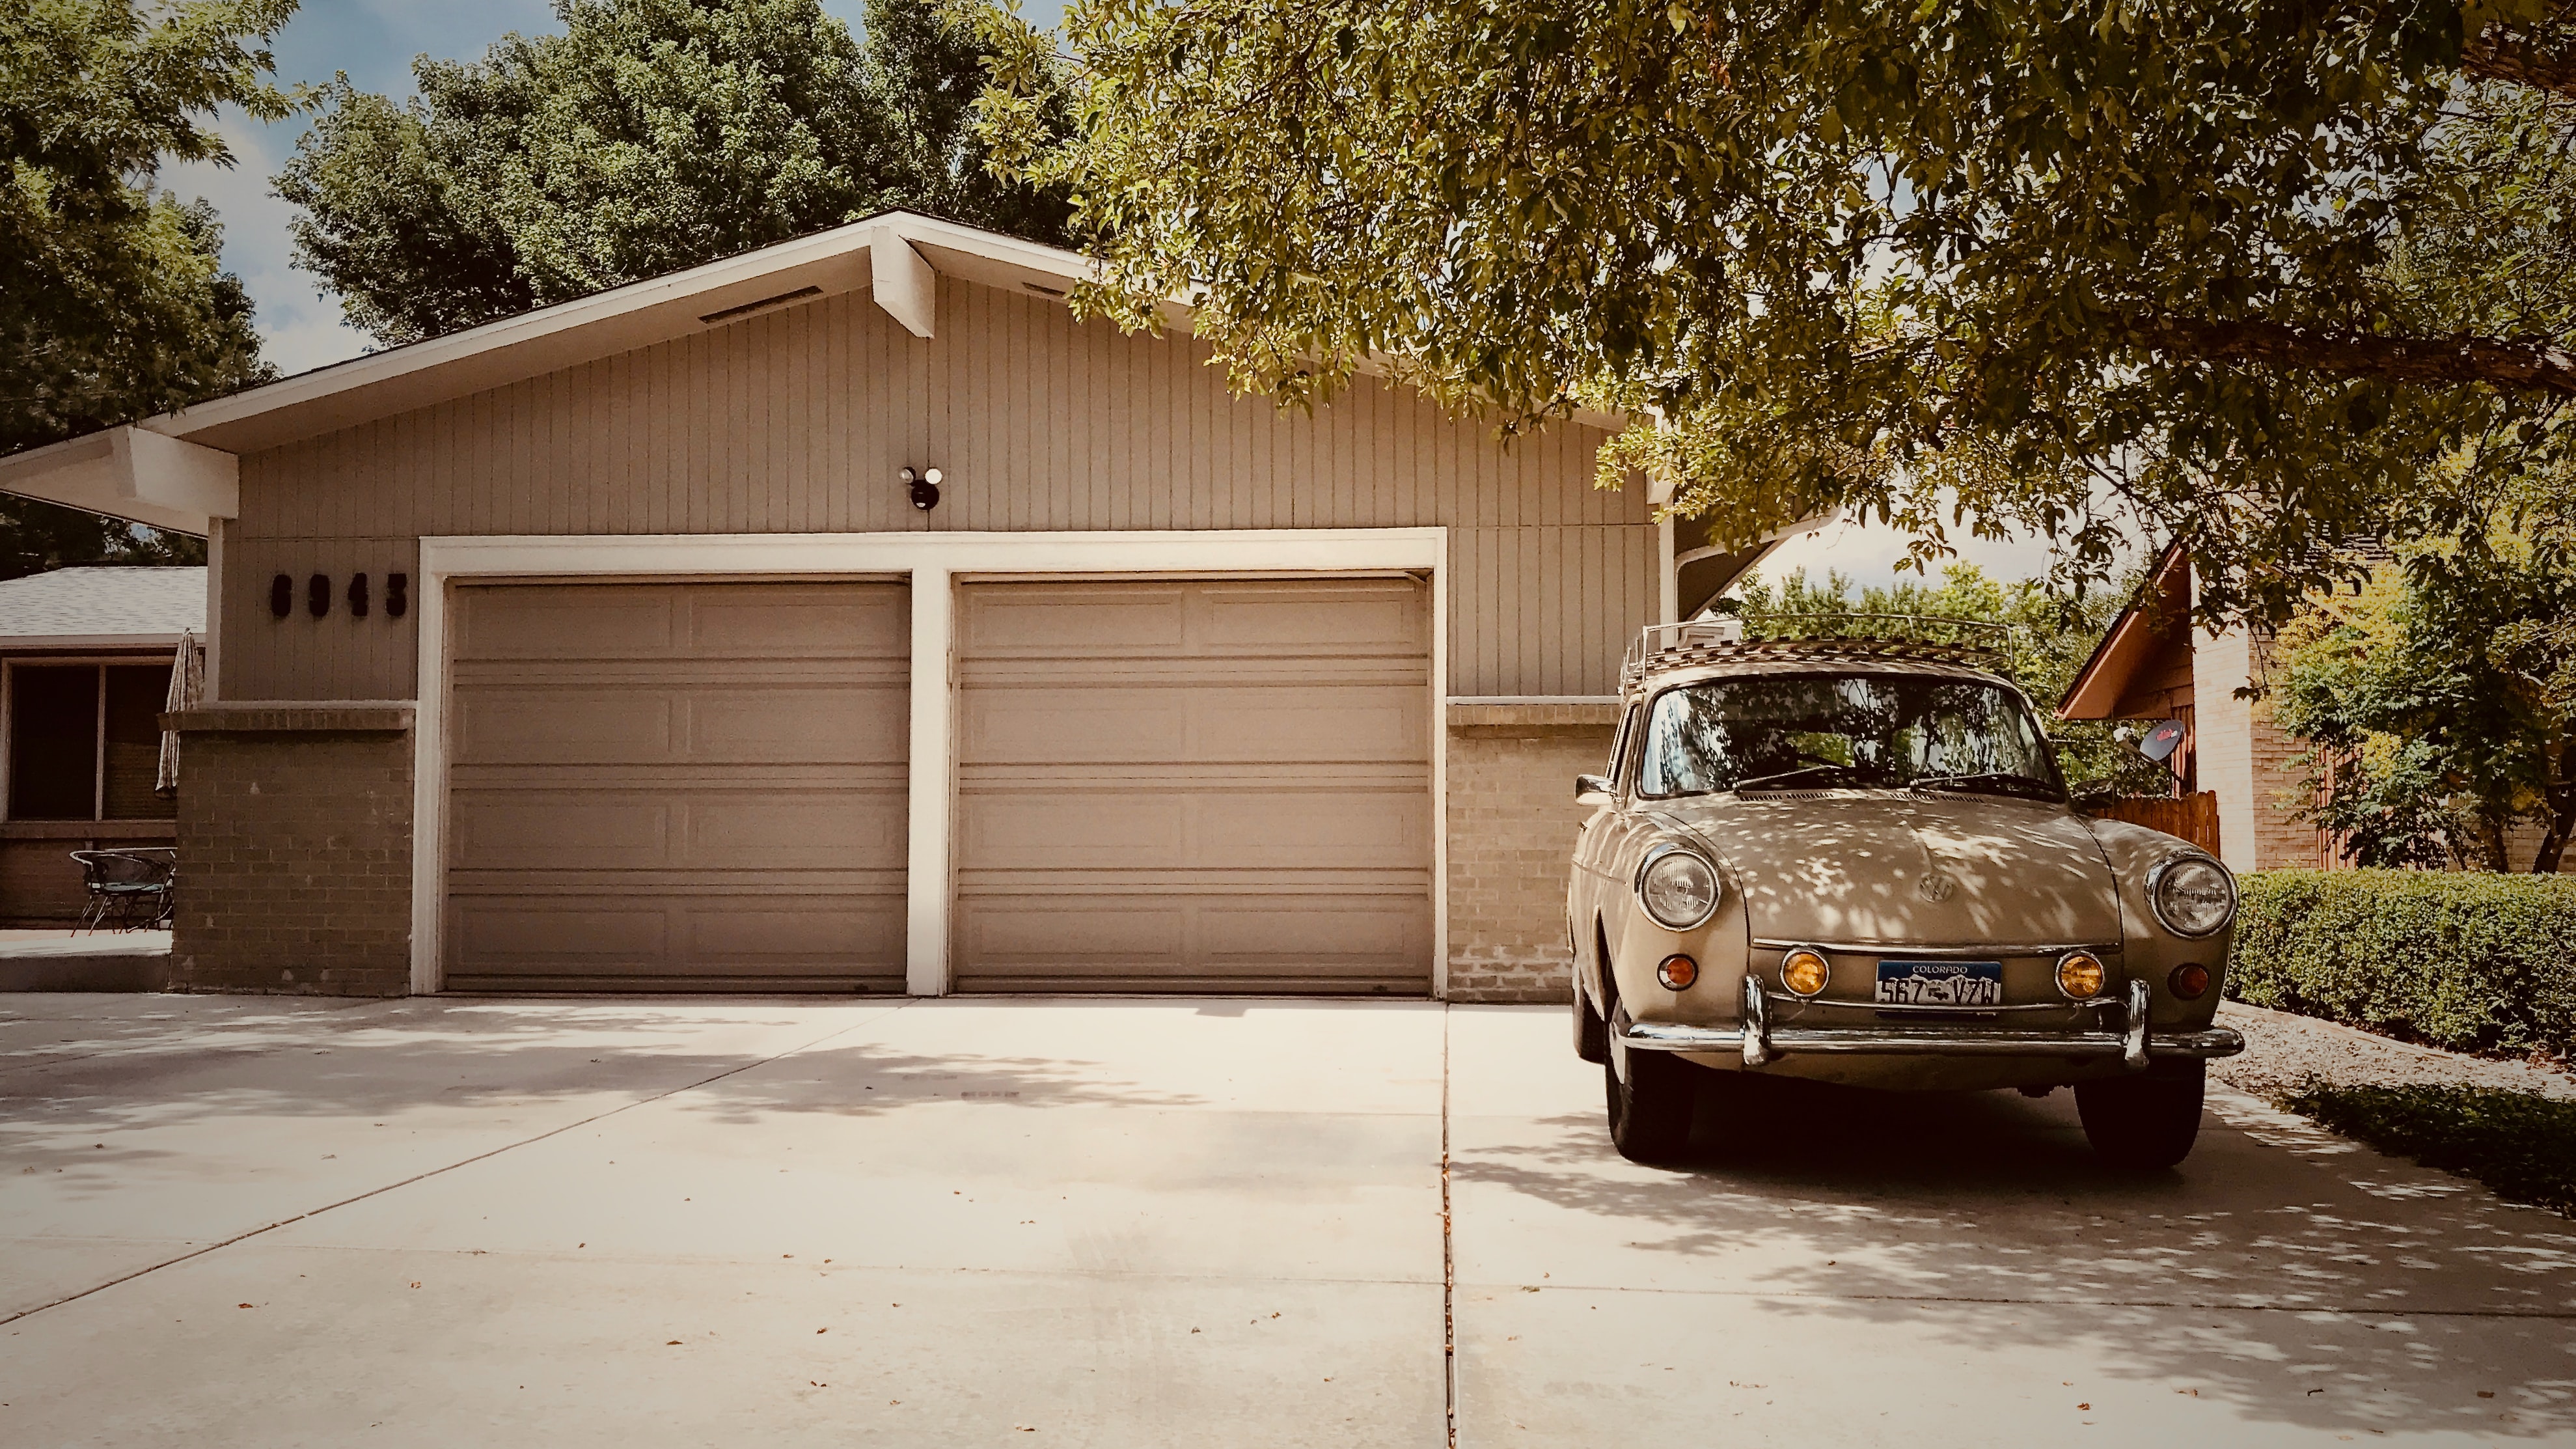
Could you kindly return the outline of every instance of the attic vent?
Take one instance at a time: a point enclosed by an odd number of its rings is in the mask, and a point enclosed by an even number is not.
[[[822,294],[819,286],[810,285],[795,290],[702,315],[698,319],[703,323],[711,324]]]
[[[1031,282],[1024,281],[1023,285],[1027,290],[1048,297],[1061,298],[1067,294],[1064,289],[1050,287]]]

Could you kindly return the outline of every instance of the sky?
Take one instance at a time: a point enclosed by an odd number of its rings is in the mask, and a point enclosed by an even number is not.
[[[324,293],[317,279],[292,267],[289,225],[294,209],[273,194],[272,182],[310,122],[301,117],[265,126],[234,113],[217,125],[237,157],[231,169],[193,163],[165,168],[161,184],[185,197],[203,196],[214,203],[225,227],[224,260],[252,296],[268,359],[291,375],[366,351],[370,339],[344,322],[337,297]],[[532,34],[560,30],[550,0],[308,0],[272,43],[280,83],[324,82],[343,70],[360,89],[409,96],[412,58],[422,52],[441,59],[476,57],[508,31]],[[1862,583],[1888,583],[1905,548],[1905,536],[1885,528],[1844,522],[1787,542],[1765,563],[1764,574],[1777,578],[1802,565],[1816,576],[1835,568]],[[2048,567],[2045,541],[1991,542],[1965,539],[1960,555],[2004,579],[2037,576]],[[822,0],[824,9],[856,27],[864,0]],[[1055,24],[1061,4],[1032,0],[1021,12],[1040,25]]]
[[[1904,556],[1911,535],[1879,525],[1848,521],[1832,523],[1813,533],[1786,540],[1759,565],[1762,578],[1777,581],[1802,568],[1819,584],[1829,572],[1840,571],[1859,585],[1884,584],[1900,580],[1938,585],[1945,565],[1935,562],[1928,574],[1896,571],[1896,565]],[[1967,536],[1964,527],[1952,530],[1959,562],[1975,563],[1992,577],[2007,580],[2045,576],[2051,563],[2049,542],[2041,537],[1991,542]]]

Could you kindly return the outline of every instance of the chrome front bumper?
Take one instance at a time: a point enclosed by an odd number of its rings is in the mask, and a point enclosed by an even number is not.
[[[2122,1022],[2119,1031],[2027,1031],[1980,1027],[1774,1027],[1770,1022],[1769,998],[1758,978],[1747,975],[1740,1027],[1705,1027],[1628,1021],[1623,1010],[1612,1026],[1625,1048],[1662,1051],[1739,1054],[1746,1067],[1760,1067],[1779,1055],[1804,1054],[2048,1057],[2070,1059],[2120,1058],[2128,1070],[2143,1070],[2156,1058],[2206,1059],[2234,1055],[2245,1049],[2241,1033],[2218,1026],[2195,1031],[2158,1033],[2148,1027],[2150,996],[2146,982],[2131,980],[2122,1000],[2105,1004]]]

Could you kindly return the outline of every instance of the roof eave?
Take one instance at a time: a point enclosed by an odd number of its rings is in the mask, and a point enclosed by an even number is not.
[[[2056,718],[2066,721],[2109,720],[2139,667],[2153,653],[2158,629],[2163,621],[2153,617],[2155,611],[2172,609],[2177,602],[2188,607],[2188,563],[2179,541],[2168,544],[2142,580],[2131,600],[2104,634],[2057,704]]]

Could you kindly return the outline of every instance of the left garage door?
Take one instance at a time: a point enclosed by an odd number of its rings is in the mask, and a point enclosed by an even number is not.
[[[457,588],[451,611],[445,980],[449,990],[776,991],[903,989],[909,600],[902,583],[483,584]]]

